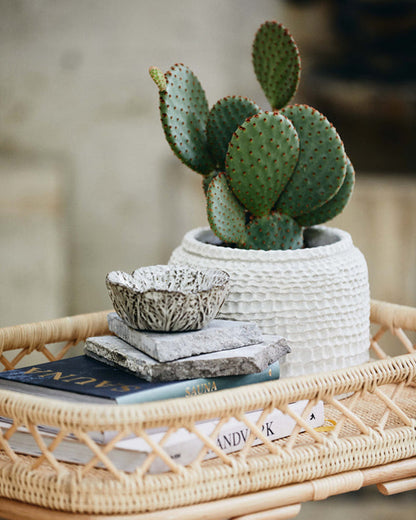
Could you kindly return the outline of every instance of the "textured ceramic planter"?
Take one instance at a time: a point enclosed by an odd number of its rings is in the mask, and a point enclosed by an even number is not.
[[[264,334],[279,334],[288,339],[293,352],[282,362],[281,373],[286,377],[353,366],[367,361],[369,356],[369,318],[370,304],[367,266],[363,254],[354,246],[350,234],[337,229],[319,226],[305,230],[306,248],[286,251],[260,251],[236,249],[222,246],[209,228],[198,228],[187,233],[179,247],[175,249],[170,258],[171,264],[186,264],[201,268],[215,267],[227,271],[231,276],[231,290],[221,309],[220,318],[256,321]]]

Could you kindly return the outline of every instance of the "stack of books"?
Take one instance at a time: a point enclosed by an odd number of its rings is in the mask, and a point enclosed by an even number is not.
[[[171,381],[147,381],[128,371],[126,366],[116,367],[114,362],[96,354],[91,358],[91,345],[102,342],[102,338],[89,338],[86,343],[86,352],[90,354],[13,370],[0,374],[0,388],[53,399],[83,403],[125,405],[183,397],[190,398],[203,394],[278,379],[280,374],[279,360],[275,360],[260,371],[254,373],[213,377],[201,377]],[[117,468],[128,472],[133,471],[144,462],[153,449],[143,439],[131,434],[116,444],[109,457]],[[176,463],[186,465],[194,460],[204,445],[198,436],[184,428],[180,428],[164,443],[163,448]],[[227,454],[240,450],[250,436],[250,429],[243,423],[232,417],[219,431],[215,440],[218,447]],[[35,439],[23,423],[10,437],[6,434],[13,423],[8,417],[0,417],[0,426],[10,445],[17,452],[36,456],[42,453]],[[54,451],[55,458],[66,462],[87,463],[94,455],[87,446],[78,440],[74,434],[69,433]],[[290,435],[295,425],[295,420],[275,409],[263,419],[262,430],[268,439],[273,440]],[[324,421],[323,405],[319,402],[308,414],[307,422],[312,427],[320,427]],[[56,429],[49,425],[38,425],[38,430],[47,446],[56,436]],[[98,444],[105,444],[114,438],[115,432],[89,432],[90,437]],[[214,430],[220,419],[197,423],[197,427],[202,434],[209,435]],[[156,456],[149,470],[152,473],[160,473],[169,469],[161,459]],[[153,442],[158,443],[167,431],[163,429],[147,431]],[[308,401],[300,401],[290,405],[293,411],[301,416]],[[246,414],[248,420],[256,424],[263,411],[258,410]],[[114,323],[119,317],[110,314],[109,322],[112,329],[120,326]],[[279,357],[289,349],[281,341]],[[212,450],[206,453],[206,459],[217,456]],[[146,344],[156,346],[151,338],[147,337]],[[261,439],[255,439],[253,445],[262,443]],[[119,338],[112,336],[112,340],[126,341]],[[173,362],[157,360],[159,364]],[[144,353],[127,343],[135,351]],[[196,354],[195,357],[202,356],[210,354]],[[256,337],[257,331],[249,333]],[[172,355],[164,353],[160,357]]]

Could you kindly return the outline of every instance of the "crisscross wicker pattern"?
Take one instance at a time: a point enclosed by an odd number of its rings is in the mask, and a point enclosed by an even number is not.
[[[0,362],[6,371],[16,367],[21,360],[36,350],[45,356],[45,361],[55,361],[63,358],[69,350],[87,337],[109,333],[106,318],[108,312],[104,311],[82,315],[35,323],[19,325],[0,329]],[[52,353],[47,345],[61,343],[56,353]],[[16,355],[10,360],[5,357],[4,353],[13,351],[17,351]]]
[[[264,383],[186,399],[178,399],[146,404],[122,406],[73,404],[6,391],[0,391],[0,415],[9,419],[12,425],[0,429],[0,496],[66,512],[109,515],[136,514],[144,520],[162,519],[165,509],[180,508],[177,518],[202,518],[191,508],[198,504],[202,516],[207,503],[222,502],[225,509],[213,512],[209,518],[225,518],[228,501],[249,493],[276,488],[297,489],[298,501],[293,497],[269,507],[288,506],[288,514],[297,514],[296,502],[313,499],[322,499],[343,489],[348,491],[378,480],[369,469],[416,457],[416,351],[406,332],[416,330],[416,310],[379,302],[372,302],[372,321],[379,326],[371,341],[372,350],[380,360],[356,367],[315,375]],[[107,333],[106,316],[104,312],[0,330],[0,351],[17,350],[17,355],[7,368],[35,349],[42,351],[48,344],[65,341],[60,357],[74,344],[88,336]],[[120,469],[112,456],[118,442],[132,435],[138,436],[151,450],[127,471]],[[246,440],[242,450],[227,454],[218,447],[216,438],[223,425],[232,418],[241,421],[247,428]],[[187,430],[191,436],[200,440],[200,447],[186,466],[178,463],[166,447],[179,428]],[[261,428],[269,413],[277,409],[293,418],[295,426],[290,436],[271,442]],[[13,448],[13,436],[25,428],[39,451],[37,456],[22,455]],[[64,463],[58,454],[60,447],[71,438],[85,454],[82,464]],[[382,335],[392,333],[403,346],[406,354],[390,359],[380,346]],[[323,428],[313,429],[306,420],[313,406],[320,402],[324,402],[326,423]],[[93,431],[115,431],[113,437],[105,443],[94,440]],[[198,422],[216,418],[219,423],[208,432],[199,428]],[[288,404],[302,400],[309,401],[302,414],[295,413]],[[164,463],[168,471],[154,475],[152,468],[156,461]],[[263,409],[257,420],[250,419],[246,413]],[[156,442],[149,433],[155,428],[163,431]],[[414,476],[416,469],[405,466],[405,476]],[[260,494],[258,510],[266,509],[268,502],[262,503]],[[54,428],[55,433],[45,432],[44,425]]]

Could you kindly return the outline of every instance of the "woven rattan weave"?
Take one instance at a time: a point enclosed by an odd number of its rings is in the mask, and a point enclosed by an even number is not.
[[[4,390],[0,392],[0,415],[13,420],[13,426],[0,432],[0,509],[0,515],[10,519],[45,518],[45,511],[54,510],[52,518],[85,519],[101,514],[101,518],[160,519],[214,519],[235,518],[251,520],[263,518],[261,511],[273,510],[274,518],[292,518],[299,510],[299,503],[357,489],[370,484],[379,484],[381,491],[387,494],[415,487],[416,471],[416,352],[411,336],[416,329],[416,309],[372,301],[372,322],[377,326],[372,341],[373,354],[381,359],[357,367],[326,373],[259,384],[191,398],[125,406],[74,404]],[[0,360],[6,369],[12,368],[35,349],[51,360],[62,357],[71,347],[89,336],[107,333],[106,312],[92,314],[0,329]],[[154,450],[135,471],[129,473],[118,470],[107,456],[119,439],[130,434],[142,437]],[[204,446],[190,466],[183,467],[170,458],[163,449],[164,442],[181,426],[202,439]],[[235,454],[225,454],[214,443],[218,428],[232,417],[244,422],[251,432],[243,449]],[[267,414],[275,408],[292,415],[297,425],[289,437],[271,443],[259,427]],[[54,455],[54,450],[70,433],[91,450],[91,460],[83,465],[62,463]],[[16,453],[8,442],[19,427],[27,427],[43,453],[38,458]],[[312,406],[320,400],[324,402],[327,428],[311,429],[304,419]],[[392,333],[403,347],[405,354],[389,358],[380,346],[386,333]],[[98,430],[113,430],[120,432],[105,446],[93,441],[87,433]],[[218,418],[220,423],[208,437],[195,428],[196,421]],[[158,456],[169,466],[170,471],[159,474],[149,474],[149,467]],[[287,408],[290,402],[308,398],[309,404],[301,417]],[[57,428],[56,436],[48,448],[40,424]],[[155,444],[147,433],[150,428],[168,429],[160,443]],[[246,411],[265,410],[256,424],[246,419]],[[52,354],[49,345],[64,342],[59,354]],[[204,462],[208,449],[215,451],[217,457]],[[251,446],[257,437],[263,441],[262,446]]]

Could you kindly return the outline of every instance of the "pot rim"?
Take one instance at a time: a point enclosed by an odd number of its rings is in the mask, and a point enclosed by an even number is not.
[[[181,245],[187,252],[201,256],[221,260],[253,262],[288,261],[306,261],[312,259],[316,259],[325,258],[342,253],[349,250],[353,245],[351,235],[347,232],[338,228],[323,226],[315,226],[304,230],[317,230],[326,241],[325,245],[314,246],[302,249],[288,250],[250,250],[226,247],[221,245],[219,240],[209,227],[201,227],[195,228],[187,232],[182,241]]]

